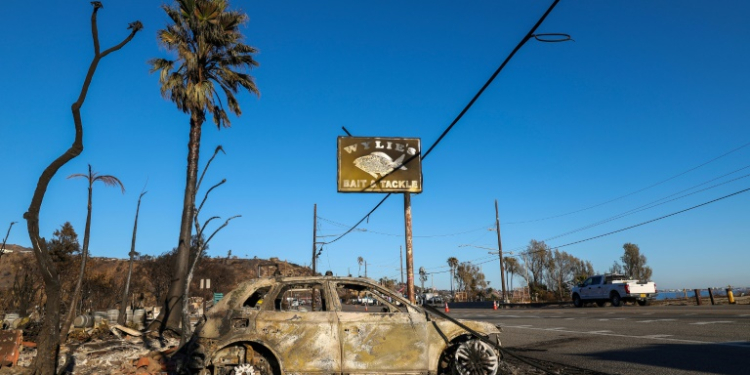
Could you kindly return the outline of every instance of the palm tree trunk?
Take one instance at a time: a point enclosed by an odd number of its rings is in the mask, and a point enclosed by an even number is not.
[[[75,314],[75,310],[82,288],[82,281],[84,277],[86,264],[87,263],[89,239],[92,211],[92,186],[93,184],[91,166],[89,164],[89,178],[88,199],[87,214],[82,251],[81,265],[78,279],[73,293],[71,297],[70,304],[67,315],[63,321],[60,337],[60,345],[64,344],[67,339],[67,335],[73,322]]]
[[[197,111],[192,111],[190,123],[190,135],[188,145],[188,151],[186,181],[184,196],[178,248],[177,261],[174,267],[172,281],[159,316],[148,329],[158,328],[160,333],[167,328],[179,333],[182,320],[182,311],[181,307],[185,284],[188,273],[191,243],[192,227],[195,203],[197,176],[201,135],[201,126],[203,122],[203,115]]]
[[[451,293],[452,297],[455,297],[454,286],[453,281],[454,283],[454,270],[452,266],[451,267]]]
[[[131,280],[133,268],[134,258],[136,254],[135,249],[137,229],[140,205],[142,197],[147,193],[144,190],[140,195],[138,200],[131,243],[131,250],[129,254],[130,258],[129,263],[129,268],[124,288],[120,310],[117,323],[121,325],[126,325],[126,312],[129,294],[129,288]]]

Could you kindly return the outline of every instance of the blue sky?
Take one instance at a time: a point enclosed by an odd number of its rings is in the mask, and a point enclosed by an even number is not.
[[[498,261],[480,247],[496,248],[494,200],[499,202],[504,250],[519,253],[531,239],[544,240],[553,248],[646,222],[750,187],[750,127],[750,43],[750,6],[747,2],[562,1],[537,32],[570,33],[575,43],[527,43],[466,115],[423,163],[424,193],[412,197],[415,266],[434,272],[434,286],[448,289],[447,257],[479,263],[494,287],[500,286]],[[240,96],[243,115],[221,132],[207,123],[203,133],[202,164],[218,144],[226,150],[209,169],[206,185],[227,179],[227,183],[212,194],[202,216],[239,216],[210,243],[210,256],[277,257],[301,264],[310,264],[313,205],[318,204],[319,235],[338,235],[362,218],[383,196],[379,194],[341,194],[336,191],[336,140],[343,126],[358,136],[421,137],[424,150],[434,142],[547,8],[551,2],[359,1],[233,1],[251,17],[245,29],[248,43],[258,48],[259,67],[253,71],[262,97]],[[89,162],[98,173],[119,176],[128,192],[96,185],[90,249],[94,256],[127,257],[136,203],[143,186],[148,192],[141,206],[137,250],[154,256],[177,246],[187,148],[188,118],[160,96],[156,76],[148,74],[147,59],[168,56],[156,43],[156,32],[168,22],[157,1],[105,2],[98,18],[102,46],[109,47],[127,36],[127,23],[140,19],[146,27],[127,47],[101,61],[83,109],[85,151],[60,171],[51,183],[41,211],[41,231],[46,237],[67,220],[83,235],[86,212],[86,182],[64,178],[85,171]],[[7,242],[30,246],[23,217],[41,171],[73,142],[71,110],[92,55],[89,2],[40,1],[31,5],[19,2],[4,4],[7,13],[34,17],[8,17],[0,24],[3,80],[0,169],[4,175],[0,229],[4,235],[11,221],[17,221]],[[605,271],[621,256],[624,242],[638,243],[660,288],[697,288],[748,285],[750,191],[623,232],[559,248],[592,263],[597,271]],[[403,197],[394,194],[361,228],[324,249],[318,269],[358,274],[357,256],[367,259],[369,277],[399,278],[399,246],[403,246]],[[665,203],[583,230],[578,230],[657,201]]]

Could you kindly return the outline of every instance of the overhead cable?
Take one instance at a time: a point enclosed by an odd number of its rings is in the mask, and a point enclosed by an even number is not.
[[[450,131],[454,126],[473,105],[475,102],[516,53],[527,41],[535,37],[535,31],[542,23],[554,8],[560,0],[555,0],[552,4],[542,16],[517,45],[503,62],[496,70],[482,87],[447,128],[443,132],[434,143],[430,146],[426,152],[421,154],[421,160],[425,159]],[[351,228],[340,236],[326,243],[329,244],[337,241],[351,232],[371,215],[387,199],[392,195],[389,192],[378,204]],[[548,40],[538,39],[541,41],[550,41]],[[545,35],[551,34],[540,34],[540,36]],[[407,160],[404,164],[408,162]]]
[[[548,220],[562,217],[578,213],[602,206],[619,200],[636,194],[660,185],[684,175],[720,159],[748,146],[750,146],[750,142],[749,142],[742,145],[716,157],[701,164],[663,180],[635,191],[620,196],[606,201],[604,202],[566,213],[530,220],[505,222],[504,225],[515,224],[524,224]]]

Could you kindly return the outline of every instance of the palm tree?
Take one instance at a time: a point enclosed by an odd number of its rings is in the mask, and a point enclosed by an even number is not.
[[[457,267],[459,263],[458,259],[454,257],[449,257],[447,261],[451,271],[451,292],[452,296],[454,296],[453,283],[455,276],[455,270]]]
[[[503,258],[504,267],[506,272],[506,276],[508,279],[508,284],[511,291],[513,290],[513,278],[514,274],[518,273],[519,269],[519,263],[516,258],[508,257]]]
[[[418,273],[419,271],[419,278],[421,282],[421,291],[424,295],[425,291],[424,286],[424,282],[427,281],[428,278],[427,273],[424,267],[420,267]]]
[[[88,196],[87,215],[82,250],[82,256],[79,277],[74,291],[72,295],[69,308],[61,330],[61,345],[67,340],[67,334],[73,321],[75,314],[75,310],[81,291],[84,274],[88,256],[88,250],[92,211],[93,184],[98,181],[103,183],[107,186],[119,186],[123,194],[126,192],[123,184],[117,177],[110,175],[100,175],[92,171],[92,165],[88,164],[88,174],[73,174],[67,177],[68,179],[75,178],[85,178],[88,182]]]
[[[161,6],[173,23],[158,32],[158,39],[161,45],[174,55],[174,60],[159,58],[150,60],[151,72],[159,72],[160,89],[163,96],[173,102],[179,110],[190,115],[190,126],[186,178],[178,248],[178,256],[172,282],[160,316],[154,321],[160,331],[168,327],[176,330],[180,326],[181,319],[179,306],[188,272],[199,155],[201,139],[201,129],[208,112],[217,128],[229,127],[230,123],[224,105],[237,116],[241,115],[241,109],[235,95],[241,88],[259,96],[254,80],[248,71],[259,64],[252,58],[257,49],[243,43],[244,38],[239,26],[248,20],[247,14],[236,11],[229,11],[227,0],[176,0],[173,6],[165,5]],[[225,98],[222,102],[220,90]]]
[[[357,259],[358,265],[359,267],[358,272],[358,276],[361,276],[361,266],[363,265],[364,261],[363,257],[359,256]]]

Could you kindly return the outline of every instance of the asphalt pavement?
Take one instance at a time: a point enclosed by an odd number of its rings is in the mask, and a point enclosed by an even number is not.
[[[487,321],[503,327],[502,345],[510,352],[524,357],[609,374],[635,375],[640,374],[662,374],[677,375],[712,374],[745,375],[750,373],[750,305],[690,306],[629,306],[620,307],[548,308],[479,309],[451,309],[450,315],[456,318]]]

